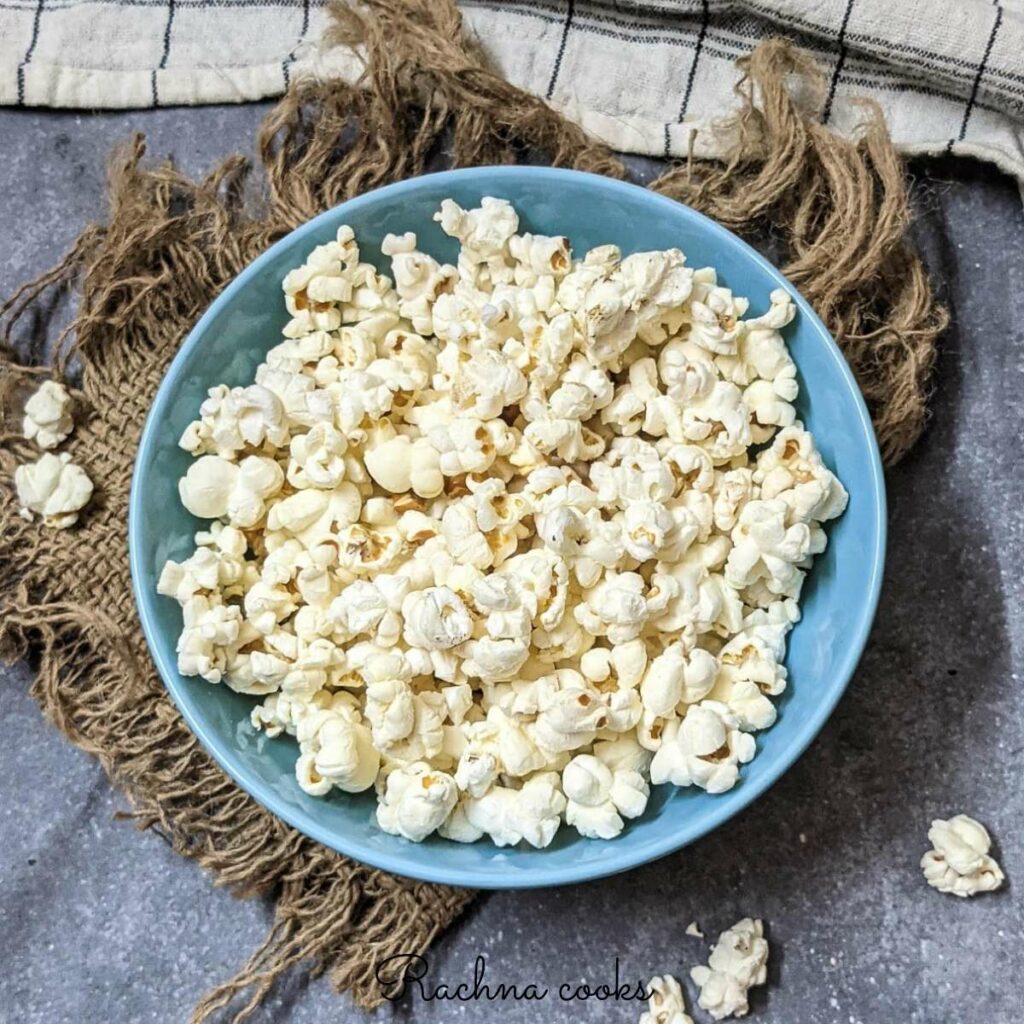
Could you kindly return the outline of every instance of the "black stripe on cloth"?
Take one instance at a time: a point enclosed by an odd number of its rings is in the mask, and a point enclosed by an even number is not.
[[[686,114],[694,85],[698,63],[702,52],[710,21],[710,6],[708,0],[702,0],[702,10],[701,21],[697,37],[695,50],[682,100],[677,118],[677,123],[682,123]]]
[[[157,78],[157,72],[165,68],[168,60],[171,44],[172,29],[175,13],[176,0],[167,0],[167,19],[164,30],[162,55],[157,67],[151,73],[152,106],[155,108],[159,106],[159,98]]]
[[[898,76],[873,60],[857,58],[855,51],[850,50],[843,72],[843,81],[846,86],[857,85],[889,92],[905,91],[941,99],[951,103],[962,103],[965,98],[958,90],[954,91],[950,88],[942,89],[924,70],[914,73],[902,68]],[[976,100],[975,107],[998,113],[1000,111],[993,105]]]
[[[822,116],[823,122],[827,124],[830,118],[836,91],[847,55],[845,40],[846,32],[854,4],[854,0],[847,0],[846,6],[837,39],[839,53],[830,83],[827,97]]]
[[[952,152],[955,142],[960,142],[964,140],[971,115],[975,106],[980,85],[1000,27],[1002,23],[1003,9],[998,0],[994,0],[995,16],[981,61],[978,66],[974,80],[971,93],[965,108],[959,132],[956,140],[950,139],[947,145],[947,152]]]
[[[562,34],[545,97],[546,100],[551,100],[555,89],[569,34],[573,21],[575,4],[574,0],[568,0],[567,7]]]
[[[860,75],[855,75],[848,69],[844,77],[844,81],[847,85],[889,93],[907,93],[947,101],[955,100],[957,97],[923,86],[901,82],[886,82],[871,76],[870,72]],[[995,114],[1003,113],[998,108],[979,102],[975,102],[975,109]]]
[[[303,0],[303,15],[300,35],[295,47],[290,51],[288,55],[282,63],[282,71],[285,89],[287,90],[290,85],[290,68],[296,58],[298,47],[306,38],[309,29],[310,13],[310,0]]]
[[[23,107],[25,98],[25,67],[29,64],[38,41],[41,18],[45,0],[38,0],[36,5],[30,41],[23,59],[17,69],[17,104]]]

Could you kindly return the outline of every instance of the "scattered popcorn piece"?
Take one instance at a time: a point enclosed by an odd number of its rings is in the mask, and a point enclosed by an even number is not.
[[[57,447],[73,430],[72,399],[62,384],[51,380],[46,380],[27,401],[24,408],[23,433],[26,439],[33,441],[42,449],[51,449]]]
[[[68,528],[77,522],[78,514],[90,500],[93,492],[93,484],[83,469],[71,461],[71,456],[65,452],[58,455],[46,453],[35,462],[19,466],[15,470],[14,479],[22,516],[30,519],[33,512],[40,516],[44,525],[60,529]]]
[[[639,1024],[693,1024],[692,1018],[686,1014],[683,991],[678,981],[672,975],[654,976],[648,984],[649,998],[648,1009],[639,1017]]]
[[[688,924],[685,930],[686,935],[694,937],[703,938],[704,934],[696,920]]]
[[[760,920],[745,918],[721,934],[710,955],[708,965],[693,967],[690,978],[701,988],[698,1004],[717,1021],[730,1016],[745,1017],[749,1009],[747,995],[749,988],[764,984],[767,978],[768,943],[763,934],[763,925]]]
[[[927,835],[934,848],[922,857],[921,864],[927,883],[941,892],[963,897],[998,889],[1004,881],[1004,875],[1000,866],[990,854],[991,839],[985,827],[969,816],[960,814],[948,820],[934,819]]]
[[[821,524],[844,510],[847,494],[796,417],[797,373],[781,332],[797,311],[786,291],[774,291],[764,314],[747,318],[747,300],[719,284],[713,268],[690,268],[680,249],[625,254],[610,244],[573,256],[568,238],[519,232],[519,216],[506,200],[487,197],[473,210],[446,199],[434,219],[460,246],[453,265],[420,251],[414,232],[386,234],[381,246],[390,277],[362,258],[351,227],[313,249],[282,283],[289,320],[247,385],[213,385],[178,443],[193,459],[178,484],[181,503],[204,523],[191,549],[165,562],[156,589],[182,606],[178,670],[256,697],[251,726],[298,746],[295,780],[311,796],[375,789],[379,827],[416,842],[436,832],[450,841],[548,846],[564,824],[586,837],[611,839],[647,808],[651,784],[695,785],[718,794],[736,785],[786,686],[785,647],[805,575],[827,541]],[[652,997],[650,1024],[688,1023],[677,982],[665,977]],[[78,469],[48,455],[49,475],[23,466],[23,483],[76,493]],[[63,495],[50,510],[54,526],[74,520]],[[40,427],[61,417],[40,409]]]

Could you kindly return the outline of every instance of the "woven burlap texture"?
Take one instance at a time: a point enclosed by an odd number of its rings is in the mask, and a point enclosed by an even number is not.
[[[141,138],[112,160],[109,218],[86,231],[60,265],[7,301],[0,381],[5,433],[0,438],[0,646],[8,660],[27,656],[38,669],[33,691],[47,716],[75,744],[96,756],[131,802],[139,826],[157,828],[182,855],[196,859],[239,896],[266,896],[277,905],[268,938],[236,976],[210,993],[194,1011],[193,1021],[247,1017],[283,972],[301,963],[368,1007],[380,1002],[374,965],[394,952],[422,952],[459,913],[473,893],[395,878],[328,851],[274,818],[225,776],[188,731],[155,672],[139,628],[130,589],[126,532],[129,484],[141,426],[166,366],[190,328],[227,282],[276,238],[320,212],[368,189],[425,172],[429,160],[464,166],[531,160],[625,178],[621,161],[539,100],[500,80],[461,29],[458,13],[447,0],[374,0],[358,9],[336,7],[332,43],[361,47],[367,68],[360,82],[299,83],[269,115],[258,136],[261,175],[253,182],[246,160],[232,156],[205,180],[193,182],[169,165],[146,166]],[[905,241],[909,210],[902,166],[874,109],[865,107],[863,133],[852,143],[830,133],[818,120],[823,74],[807,57],[779,40],[760,45],[744,62],[740,114],[723,127],[734,155],[725,165],[688,161],[650,186],[703,211],[740,233],[770,234],[785,255],[785,272],[813,304],[841,344],[869,403],[885,458],[891,464],[908,451],[924,425],[927,381],[945,314],[936,304],[921,262]],[[54,532],[19,517],[11,479],[16,464],[39,456],[19,435],[24,394],[46,373],[64,379],[75,368],[78,423],[66,448],[97,485],[94,498],[75,529]],[[63,288],[75,289],[75,310],[46,367],[20,365],[11,340]]]

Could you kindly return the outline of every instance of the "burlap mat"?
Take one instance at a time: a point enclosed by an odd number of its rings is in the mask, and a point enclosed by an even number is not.
[[[88,229],[60,265],[7,302],[4,358],[0,370],[6,433],[0,439],[0,649],[9,660],[28,655],[39,668],[33,690],[45,713],[72,742],[98,757],[113,782],[129,796],[139,827],[153,827],[240,896],[265,895],[276,902],[276,918],[267,939],[236,976],[209,994],[194,1011],[195,1022],[232,1012],[239,1021],[261,1001],[281,973],[302,962],[368,1007],[380,1002],[374,964],[391,953],[423,951],[470,901],[473,893],[395,878],[329,852],[272,817],[223,774],[181,721],[148,657],[131,598],[126,541],[127,500],[137,438],[158,383],[179,342],[226,283],[276,238],[325,209],[371,188],[421,173],[442,150],[453,166],[541,161],[624,178],[621,161],[538,100],[500,80],[461,30],[458,14],[447,0],[372,0],[359,15],[338,7],[333,31],[339,41],[364,47],[367,64],[361,82],[298,85],[270,113],[257,139],[264,180],[253,186],[245,159],[233,156],[203,181],[193,182],[169,165],[145,166],[139,138],[112,162],[109,220]],[[742,114],[726,128],[735,156],[725,165],[688,161],[650,186],[689,204],[743,234],[768,232],[784,255],[785,272],[817,309],[840,343],[868,399],[885,459],[892,464],[912,446],[925,422],[927,380],[945,313],[936,306],[921,262],[903,241],[909,214],[902,166],[874,109],[865,106],[863,133],[856,143],[837,138],[818,122],[822,75],[809,59],[779,40],[763,44],[745,60]],[[72,531],[49,531],[19,518],[10,478],[16,463],[38,456],[18,437],[21,402],[30,377],[45,371],[63,377],[71,364],[81,368],[77,426],[67,448],[97,484],[93,504]],[[74,286],[77,312],[59,340],[49,371],[17,365],[10,343],[12,326],[26,313],[46,306],[53,289]]]

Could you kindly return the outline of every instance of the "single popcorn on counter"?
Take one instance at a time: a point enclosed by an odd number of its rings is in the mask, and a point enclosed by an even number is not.
[[[922,857],[921,866],[928,884],[942,892],[963,898],[998,889],[1004,881],[1004,874],[1000,866],[990,854],[991,839],[985,827],[969,816],[961,814],[948,820],[936,819],[932,823],[927,836],[934,847]]]
[[[788,684],[784,653],[805,578],[827,541],[821,524],[843,513],[848,497],[797,417],[798,377],[782,333],[797,311],[787,291],[772,291],[764,313],[748,317],[748,300],[720,284],[713,268],[692,268],[681,249],[625,254],[611,244],[574,254],[568,238],[520,232],[519,216],[507,201],[486,196],[475,210],[445,199],[434,220],[460,247],[450,265],[420,250],[415,232],[386,234],[381,246],[389,276],[364,259],[353,230],[345,225],[283,278],[283,303],[290,319],[247,384],[212,386],[178,442],[193,458],[177,486],[183,507],[203,522],[189,547],[164,564],[156,589],[182,606],[178,670],[253,697],[250,725],[275,742],[294,744],[296,784],[311,797],[335,799],[373,790],[380,829],[417,843],[436,833],[448,841],[547,847],[565,825],[591,840],[611,840],[645,812],[653,785],[696,786],[716,795],[737,785]],[[86,477],[63,455],[18,470],[22,504],[55,525],[69,525],[90,491]],[[654,978],[647,1024],[689,1024],[677,982]],[[31,408],[40,445],[59,432],[65,415],[53,385]]]
[[[24,405],[23,434],[26,439],[33,441],[44,450],[55,448],[69,436],[73,429],[72,400],[64,386],[56,381],[44,381]]]
[[[704,1009],[716,1020],[745,1016],[749,1010],[747,995],[749,988],[765,984],[767,977],[768,943],[763,934],[763,925],[760,920],[745,918],[721,934],[710,955],[708,965],[693,967],[690,978],[700,987],[699,1006]]]
[[[35,462],[18,466],[15,470],[14,479],[22,516],[31,520],[33,512],[40,516],[45,526],[60,529],[69,528],[77,522],[79,513],[89,501],[93,492],[93,484],[83,469],[71,461],[69,453],[54,454],[46,453]]]
[[[638,1024],[693,1024],[692,1018],[685,1012],[685,1001],[682,989],[678,981],[672,975],[654,976],[648,984],[649,998],[648,1009],[641,1014]]]

